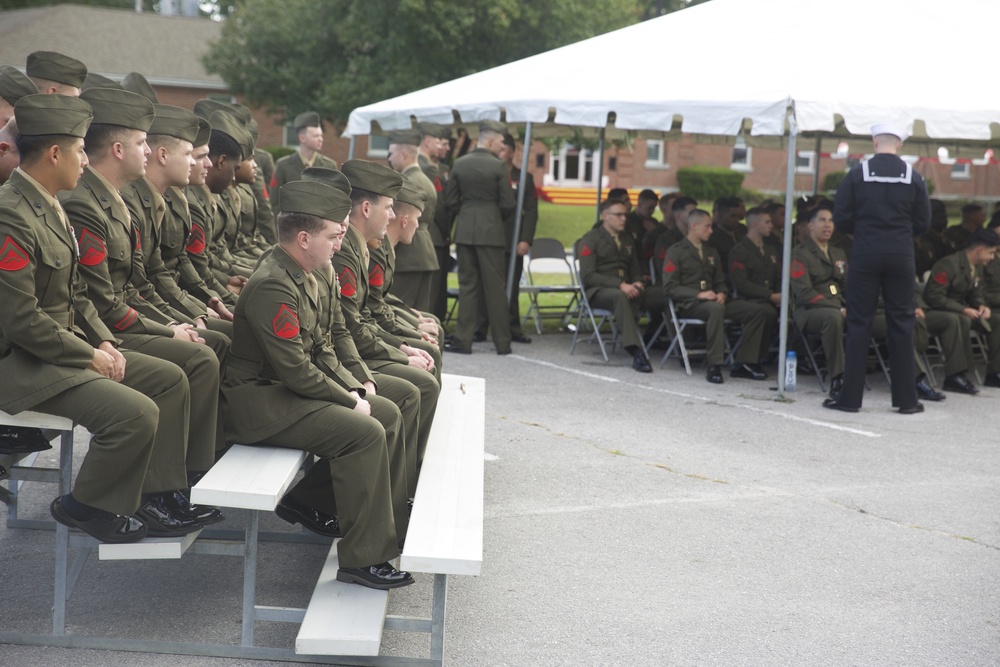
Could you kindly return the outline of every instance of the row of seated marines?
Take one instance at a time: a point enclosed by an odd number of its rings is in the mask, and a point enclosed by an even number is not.
[[[338,580],[381,589],[410,585],[413,577],[391,565],[405,541],[411,503],[440,392],[442,328],[438,319],[394,301],[387,291],[392,278],[393,244],[411,242],[427,197],[386,166],[359,160],[347,161],[340,172],[314,166],[281,188],[276,244],[262,243],[233,257],[245,268],[234,308],[168,289],[177,272],[150,265],[147,257],[160,257],[156,236],[164,216],[181,216],[189,237],[193,218],[209,234],[241,163],[251,160],[255,140],[235,110],[220,102],[200,118],[189,110],[157,104],[124,89],[95,87],[76,94],[25,94],[13,107],[19,165],[0,189],[0,287],[6,303],[0,314],[0,409],[12,414],[27,410],[67,417],[93,435],[71,491],[50,503],[54,520],[108,543],[186,535],[224,519],[219,508],[192,505],[188,492],[232,442],[303,449],[320,458],[276,507],[281,518],[338,541]],[[176,298],[192,304],[192,315],[183,315]],[[382,280],[369,285],[368,277],[376,265]],[[42,448],[25,441],[18,454]]]
[[[672,299],[678,316],[705,321],[706,380],[723,384],[726,321],[741,324],[742,340],[734,355],[730,377],[757,380],[768,378],[762,364],[772,356],[781,301],[782,248],[777,231],[785,213],[782,205],[753,207],[745,212],[738,197],[716,200],[714,215],[698,208],[693,198],[670,194],[660,200],[661,210],[670,211],[661,224],[650,218],[657,196],[651,192],[653,206],[640,195],[639,206],[631,213],[628,198],[610,198],[601,204],[599,222],[577,244],[580,278],[592,307],[613,311],[625,349],[633,356],[633,368],[640,373],[653,371],[644,349],[667,344],[660,336],[668,298]],[[935,257],[919,237],[914,254],[929,267],[914,282],[915,329],[914,336],[918,395],[927,400],[943,400],[946,396],[928,382],[925,351],[934,338],[946,365],[943,390],[971,394],[981,391],[969,378],[974,362],[970,329],[984,337],[987,360],[985,385],[1000,388],[1000,273],[998,215],[984,230],[981,206],[963,208],[963,223],[951,229],[956,240],[945,244]],[[833,396],[842,389],[844,364],[845,294],[851,238],[836,232],[832,202],[819,196],[800,202],[794,227],[796,236],[789,268],[794,328],[808,339],[819,339]],[[932,229],[940,237],[947,219],[941,202],[932,199]],[[872,327],[875,342],[886,339],[886,319],[880,311]],[[639,332],[637,317],[644,312],[650,315],[645,334]],[[967,216],[979,226],[963,224]],[[795,345],[808,344],[796,335]]]

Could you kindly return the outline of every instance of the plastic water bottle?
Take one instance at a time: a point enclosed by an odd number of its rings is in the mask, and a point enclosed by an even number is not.
[[[789,350],[786,357],[785,378],[785,391],[796,391],[797,367],[797,353],[793,350]]]

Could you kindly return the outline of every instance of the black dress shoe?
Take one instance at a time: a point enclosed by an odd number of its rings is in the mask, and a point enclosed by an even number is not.
[[[925,400],[932,401],[941,401],[947,398],[945,394],[934,389],[928,381],[925,374],[921,374],[918,378],[916,384],[916,391],[919,397]]]
[[[531,338],[526,336],[522,333],[514,333],[511,338],[512,342],[515,342],[524,344],[528,344],[532,342]]]
[[[324,513],[300,503],[289,496],[284,496],[275,509],[275,513],[284,520],[293,524],[299,524],[312,532],[325,537],[336,538],[343,537],[337,517]]]
[[[223,521],[225,517],[220,509],[210,506],[196,505],[191,503],[187,494],[181,490],[177,490],[162,495],[165,507],[174,514],[189,519],[197,520],[203,527]]]
[[[991,373],[987,373],[984,382],[984,386],[995,387],[1000,387],[1000,372],[993,372]]]
[[[481,332],[475,331],[472,337],[472,342],[477,343],[486,341],[486,334]]]
[[[943,390],[948,391],[973,395],[979,393],[979,388],[963,373],[957,373],[946,378],[943,384]]]
[[[844,384],[843,376],[842,374],[833,378],[831,382],[829,394],[831,398],[837,399],[842,392]]]
[[[633,359],[632,366],[633,370],[643,373],[652,373],[652,368],[648,359],[641,349],[633,353]]]
[[[739,363],[733,365],[731,372],[731,377],[755,380],[763,380],[767,379],[767,373],[761,368],[759,364],[753,364]]]
[[[414,583],[412,576],[407,572],[395,569],[389,562],[381,564],[358,568],[339,568],[337,574],[337,580],[346,583],[355,583],[375,589],[385,590],[403,587]]]
[[[512,350],[508,348],[509,349],[503,350],[497,350],[496,354],[503,356],[508,355],[512,353]]]
[[[925,409],[922,403],[918,402],[913,406],[906,408],[899,408],[898,413],[906,415],[922,413]]]
[[[447,342],[444,347],[444,351],[449,352],[463,354],[470,354],[472,353],[471,349],[466,349],[459,347],[455,341]]]
[[[826,398],[822,404],[824,408],[846,412],[853,413],[859,412],[859,408],[849,406],[839,403],[838,399],[832,398]]]
[[[51,445],[46,439],[39,428],[27,428],[8,426],[0,426],[0,454],[24,454],[52,449]]]
[[[707,381],[714,384],[722,384],[724,381],[721,366],[717,365],[713,365],[708,367],[706,374]]]
[[[169,491],[162,494],[149,495],[135,514],[147,526],[149,537],[177,537],[186,535],[202,528],[203,524],[197,520],[170,510],[167,505],[172,503]]]
[[[139,541],[147,536],[147,526],[136,517],[113,514],[102,510],[96,510],[99,514],[92,519],[84,520],[75,519],[63,508],[62,497],[58,497],[50,504],[50,512],[54,519],[65,526],[79,529],[102,542],[109,543],[127,543]]]

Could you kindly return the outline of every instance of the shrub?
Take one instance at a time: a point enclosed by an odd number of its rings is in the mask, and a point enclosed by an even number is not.
[[[695,166],[679,169],[677,173],[679,187],[681,192],[700,201],[712,201],[720,197],[731,196],[740,196],[744,177],[743,173],[731,169],[700,166]]]
[[[824,177],[823,184],[823,190],[827,191],[834,192],[839,188],[847,173],[846,171],[840,171],[838,172],[833,172],[829,173]]]
[[[265,147],[263,149],[271,154],[275,162],[281,158],[295,152],[295,147],[275,146]]]

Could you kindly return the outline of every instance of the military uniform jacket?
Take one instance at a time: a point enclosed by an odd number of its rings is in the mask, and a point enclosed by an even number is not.
[[[144,262],[143,272],[145,280],[137,288],[143,300],[153,305],[162,312],[169,312],[176,319],[192,323],[194,319],[205,315],[205,305],[199,302],[179,287],[172,272],[165,265],[161,253],[163,221],[166,216],[166,201],[143,176],[122,188],[121,194],[140,233],[140,245]]]
[[[981,282],[984,301],[991,309],[1000,308],[1000,258],[996,258],[980,269],[982,278]]]
[[[0,409],[13,414],[29,409],[69,388],[103,377],[87,368],[93,359],[95,347],[106,341],[116,341],[86,296],[87,287],[79,273],[76,238],[36,186],[18,169],[12,173],[7,184],[0,188],[0,289],[3,293],[3,307],[0,312]]]
[[[827,249],[829,256],[823,253],[816,243],[810,239],[794,248],[790,269],[791,288],[797,308],[809,309],[816,308],[832,308],[838,310],[846,306],[844,293],[847,273],[847,261],[843,250],[830,244]]]
[[[409,357],[398,348],[404,341],[389,335],[374,321],[367,307],[369,252],[363,237],[354,226],[349,226],[344,238],[341,250],[333,256],[333,265],[340,284],[341,306],[347,326],[361,356],[366,362],[377,361],[393,361],[406,364]]]
[[[449,220],[455,220],[454,242],[458,244],[503,247],[507,246],[503,218],[514,210],[516,203],[505,164],[499,158],[483,148],[477,148],[456,161],[444,191]]]
[[[187,201],[191,224],[191,228],[186,241],[185,250],[192,265],[205,284],[230,307],[235,306],[236,296],[226,288],[223,281],[228,281],[230,274],[213,269],[209,244],[212,232],[212,223],[215,213],[215,200],[206,185],[189,186],[183,191]]]
[[[172,274],[180,289],[185,290],[195,299],[205,304],[219,295],[206,284],[191,261],[186,248],[191,236],[192,226],[190,210],[185,194],[180,188],[171,186],[164,192],[165,212],[161,226],[160,253],[164,265]]]
[[[424,154],[418,154],[418,166],[432,183],[437,194],[436,201],[436,207],[433,211],[427,207],[422,224],[427,224],[430,232],[432,241],[435,247],[449,247],[451,242],[451,219],[448,214],[443,194],[444,188],[447,178],[446,172],[440,168],[440,164],[430,161]]]
[[[427,198],[427,203],[424,209],[428,214],[425,220],[422,214],[418,228],[410,245],[401,244],[398,249],[397,262],[397,270],[401,272],[412,272],[437,271],[439,267],[431,232],[433,225],[432,213],[436,211],[437,203],[437,193],[433,184],[421,170],[418,164],[412,164],[401,173],[404,183],[424,193]]]
[[[723,263],[723,268],[724,272],[728,272],[730,267],[729,254],[734,247],[743,239],[746,237],[746,227],[739,223],[733,231],[725,229],[720,225],[713,225],[713,232],[708,243],[718,250]]]
[[[718,250],[706,243],[702,243],[701,256],[690,240],[684,239],[667,250],[664,262],[662,287],[667,298],[673,299],[678,305],[696,302],[698,293],[708,290],[725,293],[729,291],[722,268],[722,262]]]
[[[263,237],[257,232],[257,224],[258,218],[257,203],[251,185],[242,183],[235,186],[235,193],[240,199],[240,208],[237,223],[237,232],[232,244],[233,251],[238,254],[255,253],[255,256],[259,256],[261,251],[266,247]]]
[[[211,195],[215,201],[215,216],[212,222],[209,246],[210,253],[209,259],[213,269],[233,275],[235,266],[247,264],[233,255],[232,251],[238,230],[240,212],[242,207],[242,202],[234,187],[230,186],[219,195]]]
[[[920,174],[896,155],[877,154],[850,170],[835,195],[834,218],[838,232],[854,235],[852,251],[854,257],[871,254],[913,254],[913,238],[928,230],[930,218],[930,206],[926,186]]]
[[[173,337],[173,330],[162,323],[163,315],[151,318],[129,305],[141,299],[131,281],[135,267],[142,265],[139,235],[127,208],[119,205],[113,191],[92,168],[87,166],[76,188],[61,200],[76,235],[80,253],[80,270],[87,283],[89,296],[102,320],[113,333],[120,334],[146,334]]]
[[[352,409],[358,401],[349,393],[352,389],[363,397],[366,390],[345,371],[332,377],[319,366],[336,370],[339,365],[320,325],[321,306],[318,295],[309,285],[309,275],[278,246],[261,264],[245,286],[236,305],[232,343],[222,391],[228,433],[235,441],[256,442],[280,432],[309,414],[333,403]]]
[[[273,211],[280,211],[280,187],[288,182],[300,180],[302,173],[306,167],[298,150],[282,158],[275,163],[273,174],[269,182],[269,194],[270,204]],[[314,157],[312,166],[337,170],[337,163],[324,155],[317,153]]]
[[[386,300],[386,295],[391,287],[395,271],[396,258],[393,246],[386,237],[379,247],[370,250],[368,277],[369,291],[367,301],[368,308],[373,318],[382,329],[399,338],[413,340],[422,340],[420,333],[398,317],[395,310]]]
[[[341,304],[340,286],[334,268],[330,267],[312,272],[317,280],[321,305],[321,329],[329,335],[338,360],[358,383],[371,382],[377,386],[374,376],[361,357],[347,326]]]
[[[780,280],[777,255],[772,247],[764,244],[763,253],[749,238],[745,237],[729,251],[729,280],[735,295],[749,301],[770,303],[770,294],[780,291]]]
[[[534,239],[538,218],[538,206],[537,195],[532,174],[528,173],[526,177],[522,214],[521,226],[517,241],[531,244]],[[516,219],[515,212],[504,217],[505,230],[507,234],[507,247],[508,251],[513,245],[513,238]],[[517,190],[520,183],[521,170],[515,167],[511,169],[510,180],[511,186],[514,191],[516,209]]]
[[[579,262],[580,280],[586,290],[589,299],[599,288],[619,288],[622,282],[633,283],[643,279],[635,254],[633,238],[625,232],[619,235],[620,246],[608,231],[602,225],[589,231],[580,239]]]
[[[275,167],[273,157],[268,151],[259,148],[254,150],[254,159],[258,168],[255,181],[251,188],[257,203],[257,220],[256,229],[270,246],[277,243],[277,236],[275,222],[275,215],[270,204],[270,197],[268,185],[272,179]]]
[[[972,267],[964,250],[950,254],[938,261],[931,269],[931,277],[925,286],[924,297],[930,309],[960,313],[966,308],[976,308],[986,304],[982,283],[982,274],[978,267]]]

